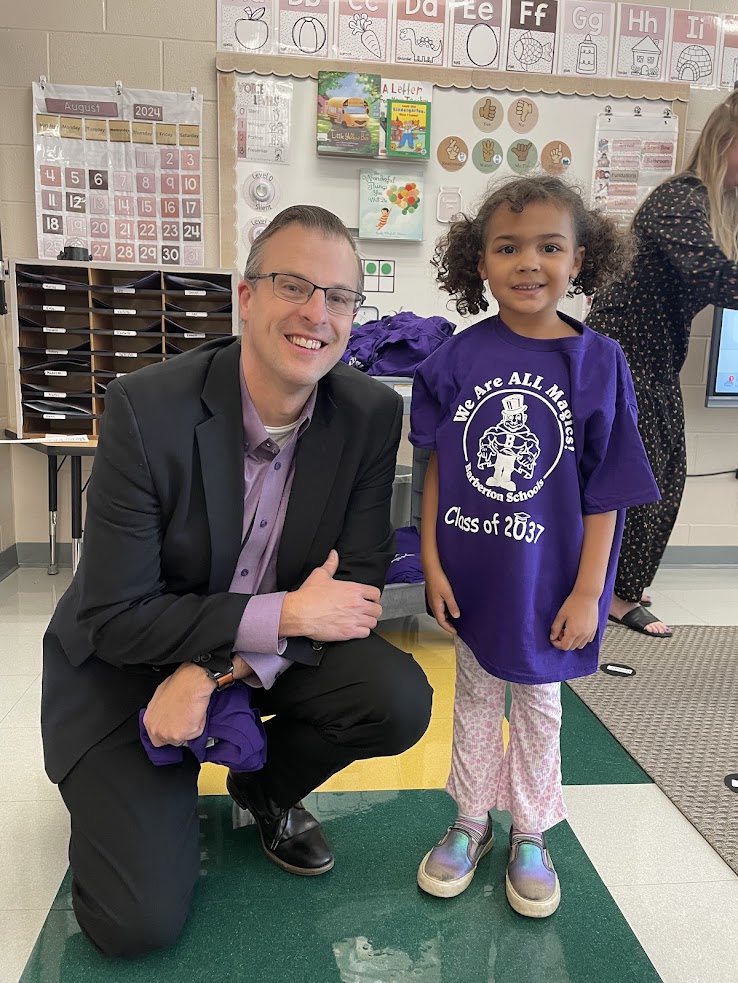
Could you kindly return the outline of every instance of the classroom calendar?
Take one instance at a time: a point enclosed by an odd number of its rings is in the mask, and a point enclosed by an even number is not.
[[[65,245],[86,247],[95,262],[204,266],[202,175],[202,97],[193,91],[188,94],[131,89],[58,85],[44,81],[33,84],[34,155],[38,256],[54,260]]]

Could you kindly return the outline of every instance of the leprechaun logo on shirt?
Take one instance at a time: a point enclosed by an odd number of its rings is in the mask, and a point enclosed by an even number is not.
[[[513,491],[518,489],[513,477],[517,473],[528,479],[532,478],[540,455],[540,444],[538,438],[527,426],[527,407],[522,394],[511,394],[502,398],[501,421],[485,430],[479,442],[478,455],[478,467],[480,471],[492,468],[492,472],[486,479],[485,484],[490,487],[498,487]]]
[[[513,372],[508,379],[496,378],[474,387],[474,397],[459,403],[453,421],[465,424],[462,437],[466,477],[475,489],[489,499],[511,503],[524,501],[535,496],[558,464],[564,452],[574,450],[574,441],[571,410],[562,390],[558,385],[546,385],[542,376]]]

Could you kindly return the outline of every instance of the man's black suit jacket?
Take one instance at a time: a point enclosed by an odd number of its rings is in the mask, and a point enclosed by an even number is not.
[[[236,337],[209,342],[188,354],[119,379],[108,388],[100,438],[88,491],[83,557],[73,582],[60,601],[44,638],[42,725],[47,774],[59,783],[84,753],[149,701],[157,685],[180,664],[210,654],[210,667],[226,666],[249,595],[228,592],[241,547],[244,488],[242,411],[239,378],[241,345]],[[341,560],[337,577],[381,587],[394,550],[389,516],[391,492],[402,420],[402,399],[388,387],[339,362],[319,384],[312,422],[298,442],[294,478],[277,559],[278,590],[295,590],[335,547]],[[303,638],[289,640],[285,655],[299,663],[318,664],[323,647]]]

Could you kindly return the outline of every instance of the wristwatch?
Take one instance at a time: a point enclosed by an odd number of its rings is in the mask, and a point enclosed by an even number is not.
[[[206,666],[201,665],[209,678],[215,682],[217,690],[221,690],[226,688],[234,683],[234,669],[232,664],[226,671],[211,670]]]
[[[208,665],[212,657],[210,653],[206,653],[201,656],[196,656],[191,660],[206,672],[208,676],[216,685],[217,690],[223,689],[233,684],[234,680],[234,669],[232,661],[216,660],[226,668],[218,669],[211,669]]]

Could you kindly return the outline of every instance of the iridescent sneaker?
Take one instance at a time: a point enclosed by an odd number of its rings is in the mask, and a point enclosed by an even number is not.
[[[419,886],[426,892],[437,897],[449,898],[461,894],[470,884],[480,860],[494,846],[494,831],[490,820],[486,831],[483,835],[465,825],[454,823],[440,841],[423,859],[418,869],[417,880]]]
[[[529,834],[510,831],[510,854],[506,875],[506,893],[509,904],[516,912],[527,917],[542,918],[551,915],[560,904],[560,885],[548,849],[545,835]]]

